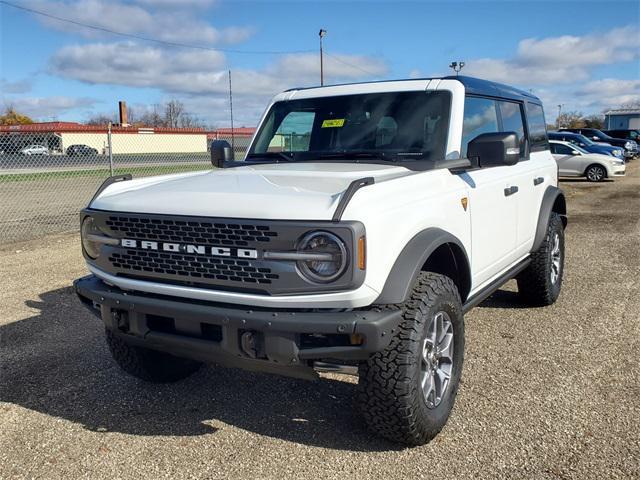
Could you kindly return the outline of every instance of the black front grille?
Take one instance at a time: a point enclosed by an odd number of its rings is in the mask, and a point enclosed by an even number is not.
[[[259,225],[244,223],[226,223],[156,218],[143,218],[135,216],[119,216],[110,216],[105,223],[112,231],[117,232],[128,238],[142,238],[146,240],[200,244],[212,244],[224,246],[235,246],[244,247],[250,244],[270,242],[272,238],[277,237],[278,233],[274,231],[267,225]]]
[[[259,284],[271,284],[273,280],[277,280],[279,275],[272,273],[271,269],[252,266],[249,261],[238,259],[197,256],[175,253],[167,253],[148,250],[125,250],[118,252],[113,252],[109,257],[109,262],[116,268],[136,272],[152,272],[158,274],[175,275],[197,279],[204,279]]]

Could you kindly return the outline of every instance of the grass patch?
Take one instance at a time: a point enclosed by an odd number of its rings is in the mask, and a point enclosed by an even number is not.
[[[51,171],[32,173],[21,173],[0,175],[0,183],[49,180],[84,177],[98,178],[106,178],[111,175],[109,169],[91,169],[71,170]],[[136,177],[136,174],[146,176],[210,170],[212,165],[204,164],[151,166],[120,167],[113,170],[113,175],[119,175],[129,173]]]

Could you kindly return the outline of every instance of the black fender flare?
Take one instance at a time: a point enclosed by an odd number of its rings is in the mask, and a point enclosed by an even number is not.
[[[551,215],[554,211],[561,216],[564,228],[567,224],[567,219],[566,200],[564,194],[560,188],[553,186],[548,186],[543,196],[538,217],[537,225],[531,252],[537,251],[544,240]]]
[[[468,284],[465,292],[461,291],[460,294],[464,301],[470,287],[470,265],[467,253],[461,241],[453,235],[439,228],[433,227],[424,230],[415,235],[405,246],[396,260],[387,278],[382,291],[374,304],[395,304],[404,302],[408,299],[412,288],[421,270],[433,252],[443,245],[452,244],[457,246],[457,255],[452,252],[454,258],[458,258],[455,265],[458,271],[462,270]]]

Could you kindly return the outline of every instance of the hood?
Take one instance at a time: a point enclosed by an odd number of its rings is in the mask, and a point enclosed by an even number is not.
[[[310,163],[304,162],[257,165],[202,172],[141,179],[116,183],[109,187],[91,204],[91,208],[110,211],[237,218],[311,220],[330,220],[344,191],[353,180],[365,177],[375,177],[376,183],[415,173],[403,167],[371,164],[337,163]]]

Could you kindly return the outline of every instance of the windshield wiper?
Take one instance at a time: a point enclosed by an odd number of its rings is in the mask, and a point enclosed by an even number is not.
[[[350,151],[325,152],[314,153],[313,158],[320,159],[348,159],[346,160],[355,159],[374,159],[386,161],[395,161],[395,155],[379,151]]]
[[[274,159],[272,158],[278,159],[282,159],[288,162],[294,161],[296,160],[294,152],[286,152],[282,151],[278,152],[272,152],[256,153],[251,153],[247,155],[247,159]]]

